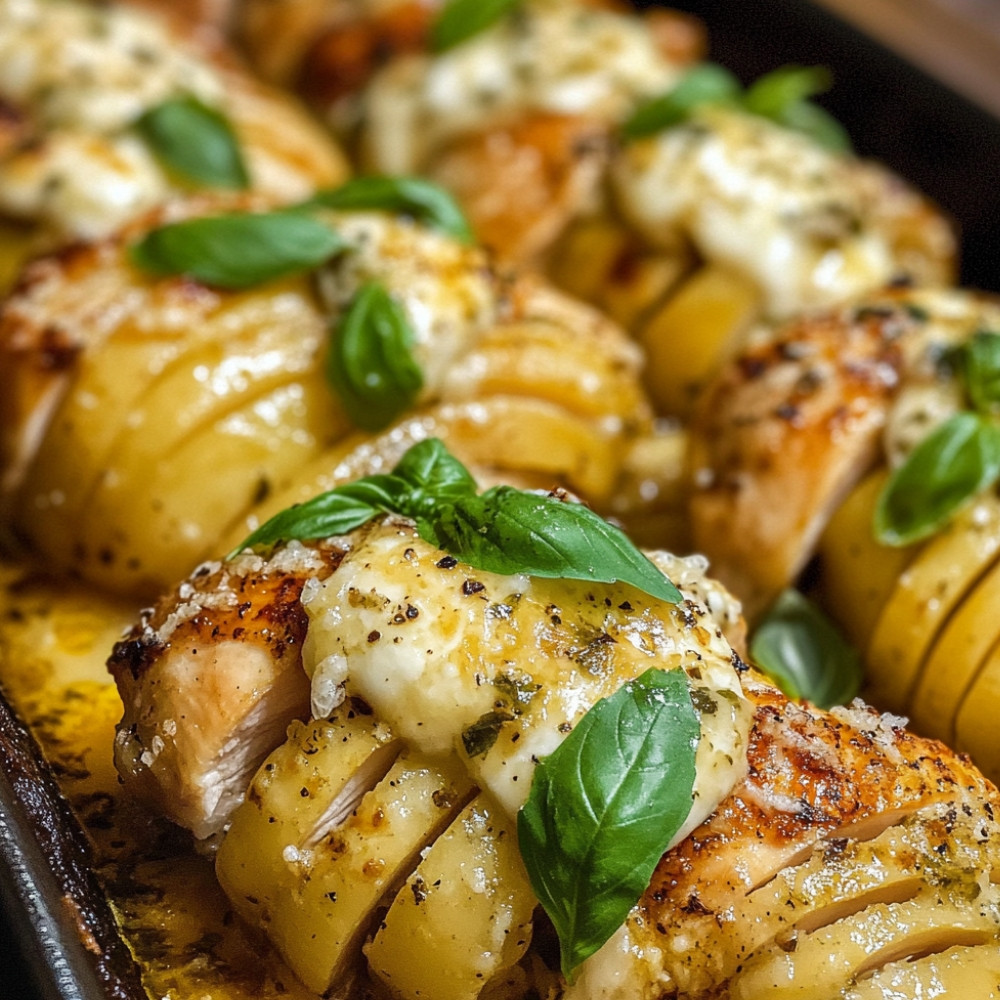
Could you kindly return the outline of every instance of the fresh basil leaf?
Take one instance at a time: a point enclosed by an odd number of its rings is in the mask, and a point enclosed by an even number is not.
[[[312,540],[346,534],[383,513],[402,513],[409,487],[403,480],[393,475],[373,475],[335,488],[301,504],[297,504],[280,512],[261,525],[228,555],[228,559],[247,548],[264,547],[292,540]]]
[[[243,189],[249,187],[249,176],[233,129],[227,118],[217,110],[206,105],[193,96],[184,96],[165,101],[145,112],[137,121],[137,127],[157,159],[167,168],[189,181],[209,187]]]
[[[411,446],[392,472],[407,483],[410,489],[406,512],[412,516],[431,513],[436,504],[452,501],[462,496],[476,494],[477,486],[475,480],[462,463],[453,456],[439,439],[430,438]]]
[[[732,104],[738,101],[741,95],[741,86],[737,78],[727,69],[714,63],[702,63],[689,70],[669,92],[640,105],[622,126],[621,131],[624,139],[635,139],[654,134],[686,120],[697,106],[708,104]]]
[[[374,209],[410,215],[417,220],[438,229],[462,242],[470,243],[473,238],[471,229],[464,215],[452,196],[440,186],[421,178],[405,176],[367,176],[353,179],[337,188],[317,193],[308,204],[339,210],[357,210]]]
[[[975,408],[983,412],[994,410],[1000,405],[1000,334],[989,331],[977,331],[961,350],[961,368],[968,397]]]
[[[852,144],[847,131],[835,118],[819,105],[807,101],[803,101],[786,106],[779,117],[773,118],[778,124],[808,136],[819,145],[833,152],[851,152]]]
[[[862,669],[859,655],[836,627],[816,605],[795,589],[787,589],[778,599],[755,631],[750,646],[751,659],[791,698],[803,698],[822,708],[848,704],[859,691],[862,680]]]
[[[744,107],[752,113],[777,120],[790,105],[799,104],[818,94],[829,90],[832,84],[832,75],[826,67],[809,67],[786,65],[764,74],[748,86],[743,98]]]
[[[874,516],[875,538],[883,544],[898,546],[907,545],[932,535],[947,523],[955,513],[978,493],[993,484],[1000,475],[1000,427],[984,416],[969,412],[962,412],[952,417],[924,439],[890,477],[878,499]]]
[[[500,485],[480,495],[460,497],[417,517],[418,531],[423,538],[477,568],[502,574],[526,573],[531,576],[629,584],[658,599],[676,603],[682,596],[667,577],[618,529],[582,504],[564,501],[552,496],[531,493]]]
[[[130,249],[133,262],[143,270],[158,276],[185,275],[209,285],[227,289],[240,289],[254,286],[285,275],[318,267],[345,247],[341,237],[329,226],[293,209],[268,213],[231,213],[187,220],[154,229]]]
[[[691,811],[695,775],[695,755],[701,727],[684,672],[652,669],[594,705],[556,750],[537,766],[527,802],[518,814],[518,842],[533,889],[559,934],[562,969],[569,979],[576,967],[611,937],[650,883],[656,865]]]
[[[501,19],[519,4],[521,0],[448,0],[431,26],[430,35],[430,47],[433,52],[439,53],[454,47],[485,30]]]
[[[326,366],[327,378],[337,393],[352,421],[364,430],[380,430],[413,404],[423,385],[423,374],[412,353],[415,338],[406,314],[381,283],[372,280],[361,287],[334,329]]]

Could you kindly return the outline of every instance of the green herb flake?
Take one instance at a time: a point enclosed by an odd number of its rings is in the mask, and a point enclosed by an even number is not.
[[[165,168],[191,183],[215,188],[244,189],[249,186],[249,177],[236,136],[228,119],[219,111],[206,105],[193,96],[184,96],[168,100],[146,111],[136,122],[136,126],[155,156]]]
[[[267,213],[230,213],[187,220],[163,226],[149,232],[129,249],[133,263],[146,272],[158,276],[186,276],[212,286],[234,290],[252,287],[283,276],[316,268],[344,249],[343,239],[328,225],[299,211],[283,210]]]
[[[978,413],[960,412],[941,425],[923,440],[891,475],[880,495],[875,509],[873,531],[878,542],[901,547],[932,536],[978,493],[994,484],[1000,475],[1000,427],[988,417]]]
[[[805,699],[822,708],[848,704],[861,689],[862,669],[859,655],[836,627],[816,606],[797,590],[788,589],[779,597],[753,635],[750,647],[750,658],[792,699]]]
[[[461,736],[466,754],[471,758],[483,756],[495,745],[502,727],[505,723],[514,720],[514,715],[508,712],[496,711],[490,711],[481,716],[478,720],[463,730]]]
[[[532,887],[559,935],[563,973],[571,980],[575,969],[612,936],[650,883],[654,868],[691,811],[696,771],[694,762],[701,728],[684,671],[652,669],[593,706],[554,752],[538,765],[527,802],[518,814],[518,841]]]
[[[433,52],[440,53],[448,50],[484,31],[502,19],[519,4],[521,0],[447,0],[431,27],[430,36],[430,47]]]
[[[415,337],[406,314],[381,283],[372,281],[361,287],[334,328],[326,366],[327,379],[338,395],[351,420],[360,428],[371,431],[382,430],[400,414],[413,405],[423,385],[422,371],[412,353]]]
[[[435,228],[464,243],[472,243],[473,235],[468,222],[455,200],[444,188],[421,178],[405,176],[367,176],[353,179],[337,188],[319,192],[304,207],[314,205],[336,210],[378,210],[407,215],[422,223]]]

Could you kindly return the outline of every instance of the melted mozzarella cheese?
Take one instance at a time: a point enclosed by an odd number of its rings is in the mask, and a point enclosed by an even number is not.
[[[452,138],[530,110],[585,115],[614,121],[625,115],[637,99],[665,91],[675,83],[680,71],[662,55],[641,19],[549,0],[534,0],[488,30],[440,55],[400,58],[374,78],[366,98],[365,110],[374,168],[391,174],[419,171],[430,151]]]
[[[99,236],[164,199],[172,185],[148,148],[130,128],[142,113],[169,98],[184,94],[195,95],[210,106],[221,102],[223,83],[211,68],[184,50],[160,23],[133,10],[46,0],[0,0],[0,98],[27,121],[30,142],[0,161],[0,212],[19,218],[42,220],[57,230],[87,239]]]
[[[512,817],[527,797],[536,760],[551,753],[592,705],[651,667],[685,670],[702,724],[692,811],[677,841],[709,815],[744,774],[749,715],[732,662],[732,650],[706,611],[692,600],[671,606],[627,586],[499,575],[469,568],[421,540],[410,522],[396,521],[370,526],[330,579],[303,596],[311,620],[303,659],[313,679],[314,697],[329,705],[332,686],[344,684],[348,693],[360,696],[401,737],[431,755],[457,752],[478,784],[491,790]]]
[[[485,255],[477,248],[467,247],[433,230],[382,215],[355,212],[333,216],[334,225],[353,250],[318,271],[318,286],[325,305],[335,317],[341,315],[363,284],[378,279],[405,311],[414,337],[413,352],[424,376],[424,398],[438,394],[451,366],[470,349],[482,332],[496,323],[498,308],[497,288]]]
[[[110,134],[126,127],[147,109],[179,93],[193,94],[212,104],[222,97],[222,85],[213,71],[181,48],[159,22],[127,8],[95,6],[52,0],[1,0],[0,5],[0,94],[13,105],[24,108],[44,127],[80,128],[92,133]]]
[[[705,258],[728,264],[754,279],[764,292],[768,312],[777,318],[807,308],[829,305],[891,280],[896,265],[888,236],[871,226],[870,186],[859,161],[825,150],[805,135],[775,125],[762,118],[719,108],[703,108],[686,124],[671,128],[648,140],[631,144],[615,166],[615,191],[624,212],[652,244],[671,246],[679,231],[690,238]]]

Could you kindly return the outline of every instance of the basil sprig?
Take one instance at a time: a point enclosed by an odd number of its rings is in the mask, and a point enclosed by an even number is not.
[[[452,48],[492,26],[519,4],[522,0],[448,0],[431,26],[429,41],[432,52],[439,53]]]
[[[610,583],[621,581],[659,599],[676,604],[682,596],[665,575],[633,545],[626,535],[584,505],[499,485],[478,496],[473,478],[439,439],[429,439],[410,447],[390,474],[362,478],[279,513],[257,529],[235,551],[294,539],[309,540],[344,534],[383,514],[397,514],[413,519],[420,537],[476,569],[503,574],[524,573],[534,576]]]
[[[830,72],[824,67],[785,66],[779,68],[759,78],[744,91],[736,77],[723,67],[713,63],[702,63],[690,69],[670,91],[639,106],[621,128],[625,139],[635,139],[651,135],[686,121],[697,108],[707,104],[724,105],[766,118],[788,128],[807,134],[819,144],[835,151],[850,150],[850,142],[845,130],[829,113],[811,101],[811,97],[828,89],[831,82]]]
[[[735,75],[720,65],[707,61],[693,67],[684,74],[672,90],[640,105],[622,126],[621,131],[625,139],[635,139],[654,134],[687,120],[696,108],[705,104],[724,104],[732,106],[737,104],[743,88]]]
[[[896,546],[908,545],[935,534],[975,495],[995,483],[1000,475],[1000,426],[988,416],[971,412],[960,412],[938,427],[913,450],[902,465],[891,476],[879,497],[874,514],[875,536],[881,543]]]
[[[209,187],[243,189],[249,187],[249,177],[236,136],[228,119],[220,112],[192,96],[180,96],[166,101],[146,111],[136,122],[136,126],[155,156],[166,168],[187,181]]]
[[[750,658],[792,699],[805,699],[822,708],[848,704],[860,690],[863,674],[859,655],[834,625],[816,606],[797,590],[789,589],[782,593],[754,633],[750,646]]]
[[[951,355],[950,360],[963,383],[969,409],[961,411],[940,425],[919,443],[888,479],[877,501],[873,521],[875,538],[884,545],[905,546],[929,537],[939,531],[976,495],[994,485],[1000,477],[1000,423],[996,412],[1000,401],[1000,335],[989,331],[979,331]]]
[[[465,242],[471,238],[468,223],[450,196],[436,185],[411,178],[379,177],[350,181],[341,187],[320,192],[307,201],[271,212],[232,212],[168,224],[150,231],[129,249],[134,264],[156,276],[184,275],[220,288],[239,289],[250,287],[288,274],[314,269],[348,247],[332,226],[310,213],[322,208],[370,208],[406,213]]]
[[[338,210],[357,210],[374,209],[408,215],[420,222],[437,229],[464,243],[472,242],[472,231],[463,213],[451,195],[441,186],[420,178],[408,176],[367,176],[352,179],[337,188],[319,192],[307,203]]]
[[[226,289],[243,289],[286,275],[317,267],[345,248],[345,243],[336,231],[320,220],[293,209],[262,213],[239,212],[186,220],[154,229],[131,247],[131,260],[145,271],[158,276],[185,275],[210,285]]]
[[[326,366],[326,375],[352,421],[360,428],[371,431],[380,430],[413,404],[423,385],[423,372],[411,352],[416,338],[405,312],[380,282],[370,281],[359,290],[338,323],[334,326]]]
[[[569,979],[578,965],[610,939],[650,883],[656,865],[689,814],[696,773],[694,761],[701,728],[684,671],[652,669],[593,706],[556,750],[537,766],[527,802],[518,814],[518,841],[531,884],[560,938],[562,971]]]

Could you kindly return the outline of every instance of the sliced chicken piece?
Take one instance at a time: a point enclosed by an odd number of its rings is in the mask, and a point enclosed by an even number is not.
[[[706,391],[692,425],[691,453],[693,546],[708,555],[714,572],[743,602],[749,618],[754,619],[805,566],[826,523],[850,490],[887,449],[896,462],[912,445],[915,427],[926,434],[929,419],[938,424],[958,406],[953,380],[940,363],[947,350],[981,328],[995,328],[1000,313],[990,301],[961,291],[899,289],[863,298],[831,312],[804,316],[775,331],[761,331],[757,340],[724,369]]]
[[[828,713],[793,703],[752,673],[744,676],[744,689],[756,707],[745,779],[706,823],[662,859],[647,894],[627,925],[632,949],[649,957],[650,981],[684,996],[833,995],[874,971],[910,960],[916,981],[933,982],[935,961],[919,962],[961,946],[987,945],[994,950],[1000,937],[1000,867],[995,812],[1000,805],[998,791],[967,760],[938,743],[911,735],[899,717],[883,716],[859,703]]]
[[[539,260],[575,216],[580,216],[595,200],[608,159],[609,139],[607,124],[587,116],[549,113],[526,114],[505,127],[493,127],[463,136],[441,148],[428,166],[430,176],[453,193],[473,221],[479,241],[496,250],[500,258],[524,265]]]
[[[309,712],[309,684],[300,661],[308,622],[299,597],[307,579],[324,579],[340,564],[346,545],[335,541],[316,547],[288,546],[268,561],[247,553],[226,564],[206,564],[155,608],[149,609],[116,646],[108,662],[125,706],[115,745],[116,764],[127,788],[202,839],[221,832],[261,762],[284,738],[288,722]]]

